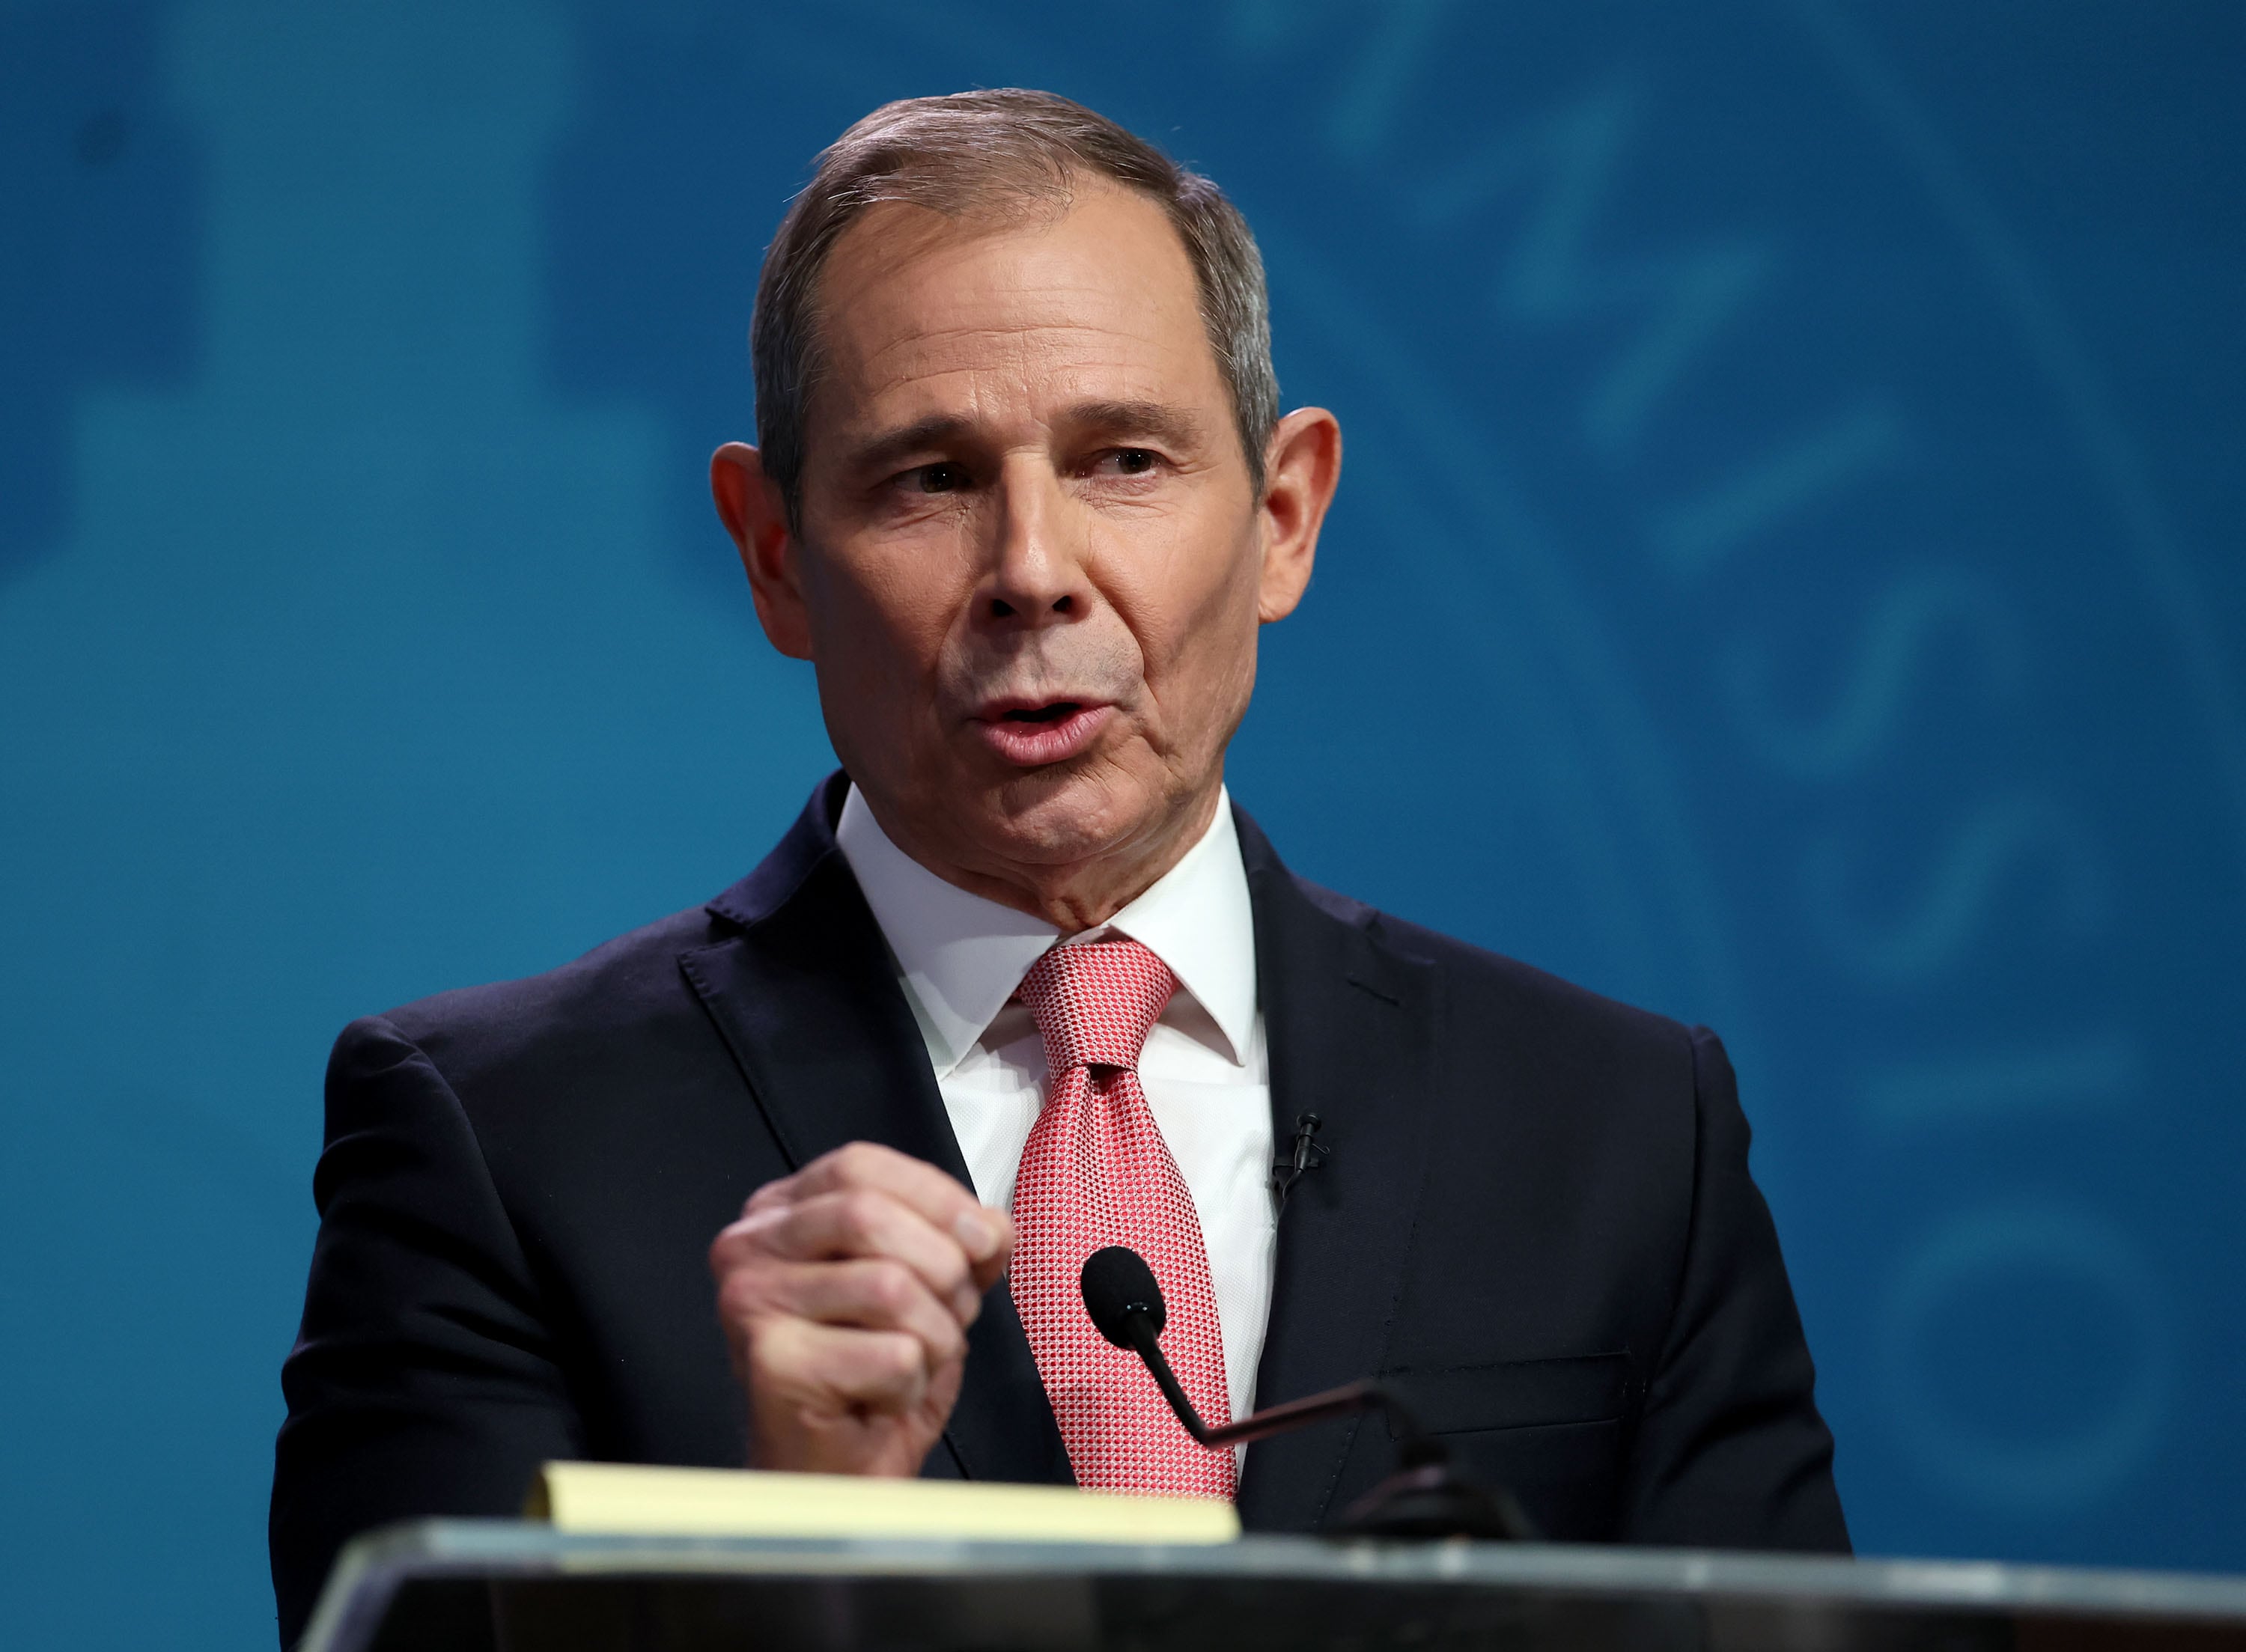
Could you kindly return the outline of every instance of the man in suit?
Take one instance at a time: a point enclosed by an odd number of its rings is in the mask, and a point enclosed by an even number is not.
[[[1552,1538],[1845,1550],[1811,1365],[1719,1043],[1297,880],[1223,788],[1223,754],[1251,693],[1257,631],[1302,597],[1341,459],[1337,421],[1314,407],[1279,416],[1255,243],[1222,194],[1099,116],[1045,94],[996,92],[888,105],[828,149],[767,254],[753,324],[759,445],[721,448],[712,485],[771,642],[813,663],[841,769],[759,867],[726,893],[538,978],[446,995],[348,1028],[330,1066],[317,1242],[278,1448],[270,1533],[284,1642],[295,1639],[338,1546],[389,1519],[515,1510],[540,1461],[571,1458],[1133,1486],[1234,1498],[1250,1528],[1315,1530],[1395,1466],[1381,1424],[1337,1420],[1232,1454],[1193,1446],[1134,1363],[1092,1334],[1073,1291],[1083,1255],[1120,1240],[1153,1260],[1170,1306],[1165,1345],[1204,1414],[1234,1415],[1376,1371],[1396,1377],[1470,1476],[1509,1487]],[[1280,1197],[1272,1168],[1314,1114],[1324,1158]]]

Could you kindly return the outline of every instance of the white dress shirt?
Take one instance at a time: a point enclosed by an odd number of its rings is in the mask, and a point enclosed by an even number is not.
[[[1258,1003],[1251,906],[1228,797],[1222,794],[1210,827],[1179,864],[1103,926],[1068,939],[1074,945],[1120,931],[1155,952],[1181,983],[1146,1041],[1138,1071],[1153,1117],[1190,1192],[1207,1249],[1235,1418],[1251,1411],[1272,1288],[1276,1220],[1270,1187],[1273,1141],[1264,1026]],[[1060,937],[1056,927],[949,884],[908,856],[888,839],[854,785],[839,820],[836,839],[888,942],[977,1194],[986,1204],[1011,1208],[1020,1156],[1045,1097],[1048,1076],[1041,1037],[1026,1007],[1010,1001],[1028,968]]]

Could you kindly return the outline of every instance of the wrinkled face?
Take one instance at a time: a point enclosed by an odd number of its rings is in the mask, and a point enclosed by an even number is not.
[[[1183,245],[1157,204],[1119,188],[1085,185],[1066,210],[998,224],[954,221],[901,203],[875,207],[841,237],[820,279],[821,375],[807,410],[797,576],[825,717],[835,749],[886,826],[913,851],[979,874],[1140,853],[1205,819],[1253,683],[1259,619],[1277,616],[1263,591],[1265,527]]]

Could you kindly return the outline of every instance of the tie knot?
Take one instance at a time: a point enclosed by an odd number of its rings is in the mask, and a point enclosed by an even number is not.
[[[1147,1034],[1178,986],[1176,977],[1152,950],[1126,936],[1112,940],[1049,948],[1025,974],[1018,995],[1031,1011],[1042,1036],[1051,1073],[1055,1079],[1077,1067],[1100,1066],[1135,1069]]]

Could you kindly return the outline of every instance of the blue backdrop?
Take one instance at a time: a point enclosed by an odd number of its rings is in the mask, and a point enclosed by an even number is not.
[[[448,986],[536,969],[725,886],[757,860],[829,762],[807,672],[769,654],[702,489],[707,451],[752,423],[743,338],[760,248],[816,146],[888,97],[1011,82],[1080,97],[1215,173],[1257,226],[1270,267],[1284,389],[1342,416],[1348,470],[1307,608],[1272,634],[1233,785],[1308,875],[1727,1036],[1821,1366],[1848,1512],[1866,1550],[2246,1568],[2240,1268],[2246,920],[2244,10],[2235,4],[1220,3],[1102,6],[143,3],[0,4],[0,1620],[16,1645],[243,1647],[270,1634],[262,1530],[278,1383],[307,1261],[324,1050],[345,1019]]]

